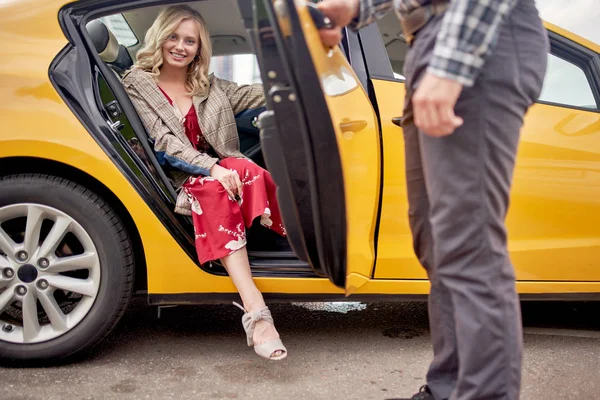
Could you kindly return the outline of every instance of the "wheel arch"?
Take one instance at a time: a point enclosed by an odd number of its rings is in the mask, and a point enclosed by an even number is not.
[[[135,269],[135,275],[134,290],[137,292],[147,290],[147,279],[146,260],[142,241],[137,227],[129,212],[125,206],[121,201],[110,189],[97,179],[85,172],[70,165],[53,160],[35,157],[10,157],[0,158],[0,176],[4,176],[21,173],[39,173],[57,176],[68,179],[93,191],[106,201],[119,217],[122,221],[132,242],[133,246]]]

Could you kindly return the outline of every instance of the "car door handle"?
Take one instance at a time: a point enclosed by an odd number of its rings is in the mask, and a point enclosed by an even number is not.
[[[367,121],[365,120],[350,120],[344,119],[339,125],[343,133],[344,132],[348,132],[350,131],[355,133],[363,129],[367,126]]]
[[[394,117],[393,119],[392,117],[392,122],[396,125],[400,127],[401,127],[401,125],[403,117]]]

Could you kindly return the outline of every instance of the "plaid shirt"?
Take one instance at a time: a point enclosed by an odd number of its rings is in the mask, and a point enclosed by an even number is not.
[[[465,86],[472,86],[488,55],[498,35],[499,27],[504,17],[509,14],[517,0],[452,0],[443,18],[442,25],[437,38],[432,58],[427,71],[437,76],[458,81]],[[396,10],[401,17],[420,7],[431,4],[431,0],[360,0],[360,14],[351,25],[353,29],[358,29],[381,17],[395,6]]]

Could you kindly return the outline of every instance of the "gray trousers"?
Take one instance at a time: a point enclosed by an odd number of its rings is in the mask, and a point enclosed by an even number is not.
[[[406,171],[409,205],[409,218],[414,241],[414,249],[430,280],[429,314],[434,356],[427,375],[427,384],[436,399],[519,399],[522,353],[522,328],[519,302],[515,287],[514,270],[508,255],[505,223],[512,177],[523,118],[528,108],[539,96],[546,67],[548,40],[533,0],[520,0],[502,25],[498,39],[473,87],[464,88],[455,108],[455,113],[464,119],[464,124],[451,135],[441,138],[432,138],[418,131],[414,124],[411,98],[429,63],[443,16],[437,16],[418,32],[406,59],[405,70],[407,94],[402,123],[405,137]]]

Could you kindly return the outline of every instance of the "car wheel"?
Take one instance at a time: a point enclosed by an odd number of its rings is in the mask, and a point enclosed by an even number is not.
[[[134,262],[131,243],[122,222],[106,202],[87,188],[67,179],[43,174],[20,174],[0,177],[0,360],[2,364],[11,363],[40,364],[68,359],[98,344],[115,326],[125,311],[132,294],[134,277]]]

